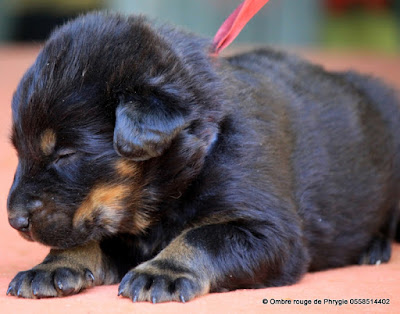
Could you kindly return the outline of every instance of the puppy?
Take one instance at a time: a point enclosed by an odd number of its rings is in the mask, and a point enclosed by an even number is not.
[[[224,58],[210,55],[211,42],[169,26],[155,26],[144,18],[106,13],[91,13],[68,23],[54,32],[20,82],[12,102],[12,142],[18,154],[19,162],[8,200],[9,223],[26,239],[39,242],[52,248],[42,264],[17,274],[10,284],[7,294],[27,298],[39,298],[71,295],[91,286],[120,283],[118,294],[136,301],[187,301],[204,294],[243,288],[257,288],[294,284],[306,272],[359,263],[372,264],[390,259],[390,242],[396,231],[400,190],[400,108],[393,92],[377,80],[353,72],[331,73],[285,53],[264,49]]]

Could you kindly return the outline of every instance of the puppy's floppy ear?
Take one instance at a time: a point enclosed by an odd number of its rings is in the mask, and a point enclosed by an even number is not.
[[[126,101],[122,98],[116,109],[116,120],[114,132],[114,147],[117,153],[122,156],[137,161],[142,161],[159,156],[168,148],[175,137],[184,127],[185,120],[182,112],[172,106],[167,106],[165,102],[155,97],[150,97],[145,100],[136,100]]]

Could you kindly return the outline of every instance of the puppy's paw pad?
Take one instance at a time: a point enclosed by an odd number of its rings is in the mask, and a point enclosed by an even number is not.
[[[133,302],[140,301],[148,301],[153,303],[157,303],[171,301],[186,302],[197,296],[205,293],[209,284],[199,279],[194,273],[188,271],[186,272],[160,269],[149,261],[141,265],[127,273],[120,283],[118,295],[132,299]]]
[[[88,269],[80,270],[63,267],[52,269],[34,269],[18,273],[11,282],[7,291],[7,295],[11,295],[26,298],[35,298],[58,297],[75,294],[85,288],[93,285],[94,281],[94,276]]]

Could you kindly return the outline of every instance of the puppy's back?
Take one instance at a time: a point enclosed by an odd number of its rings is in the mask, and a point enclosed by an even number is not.
[[[355,263],[374,235],[380,232],[390,233],[387,226],[397,208],[400,195],[400,144],[400,106],[393,92],[378,80],[352,72],[328,72],[321,67],[309,63],[294,56],[272,50],[264,49],[232,57],[227,60],[235,67],[236,78],[243,82],[243,78],[251,76],[255,79],[246,83],[249,88],[263,96],[253,98],[259,101],[252,107],[253,115],[262,120],[264,111],[277,104],[283,108],[280,112],[289,120],[294,143],[291,158],[295,186],[295,199],[298,211],[304,222],[304,231],[306,240],[309,244],[312,261],[310,269],[318,269]],[[270,133],[268,121],[259,121],[266,135]]]

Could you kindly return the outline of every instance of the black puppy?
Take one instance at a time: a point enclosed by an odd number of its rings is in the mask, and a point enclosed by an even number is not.
[[[120,282],[119,294],[137,301],[185,301],[210,292],[294,284],[306,272],[358,263],[387,262],[390,257],[390,241],[396,230],[400,189],[400,107],[393,93],[377,80],[354,73],[331,73],[287,54],[266,49],[226,58],[212,57],[208,41],[168,26],[153,26],[145,18],[102,13],[95,13],[78,18],[55,31],[19,84],[12,103],[13,117],[12,142],[18,152],[19,163],[8,201],[9,222],[25,238],[51,246],[50,253],[43,262],[30,270],[18,273],[9,286],[8,294],[28,298],[37,298],[70,295],[90,286]]]

